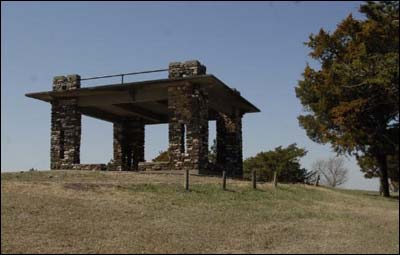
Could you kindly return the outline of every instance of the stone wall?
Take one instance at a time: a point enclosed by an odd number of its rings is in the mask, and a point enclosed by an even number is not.
[[[145,139],[144,135],[145,131],[144,124],[138,120],[133,120],[131,121],[126,121],[122,123],[114,123],[113,130],[114,134],[113,143],[113,151],[114,157],[113,161],[109,165],[109,170],[120,171],[125,171],[138,170],[138,163],[144,161],[144,147]]]
[[[205,89],[196,84],[186,83],[175,85],[169,85],[168,90],[169,129],[169,153],[171,168],[177,170],[187,169],[200,171],[198,172],[206,171],[208,166],[208,96]],[[205,74],[205,67],[197,61],[190,61],[182,63],[171,63],[170,66],[169,78],[178,78],[183,76],[198,75]]]
[[[171,164],[167,161],[165,162],[139,162],[138,166],[138,170],[141,171],[167,171],[171,170],[170,165]]]
[[[228,116],[219,112],[216,123],[217,132],[216,136],[217,142],[217,169],[224,169],[229,175],[241,177],[243,175],[242,134],[242,115],[238,112],[233,116]]]
[[[51,121],[51,159],[50,157],[51,164],[50,169],[71,169],[73,164],[80,164],[80,151],[81,129],[81,114],[78,108],[76,99],[70,99],[66,100],[52,100]],[[70,75],[68,76],[58,76],[53,78],[53,91],[57,91],[72,90],[80,88],[80,77],[77,75]]]
[[[82,170],[99,171],[103,171],[107,170],[107,168],[106,164],[74,164],[72,167],[73,170]]]

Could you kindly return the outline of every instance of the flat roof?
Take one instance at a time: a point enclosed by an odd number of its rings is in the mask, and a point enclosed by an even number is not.
[[[168,123],[168,86],[173,85],[196,84],[207,89],[209,101],[209,120],[215,120],[217,111],[227,114],[234,114],[234,109],[238,109],[242,114],[254,112],[261,112],[258,108],[241,96],[239,92],[229,87],[223,82],[213,75],[209,74],[173,79],[164,79],[150,80],[120,84],[114,84],[80,88],[75,90],[57,91],[49,91],[24,94],[28,97],[48,102],[65,99],[76,98],[78,106],[82,114],[107,121],[116,122],[126,119],[133,118],[141,118],[147,124],[155,124]]]

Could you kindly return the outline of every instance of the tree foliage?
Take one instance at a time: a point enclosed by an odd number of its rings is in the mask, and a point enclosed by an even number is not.
[[[217,150],[216,143],[216,139],[214,139],[213,142],[213,144],[210,149],[208,153],[209,162],[214,163],[216,163],[216,156]],[[169,159],[168,150],[164,151],[159,151],[159,154],[151,161],[156,162],[169,161]]]
[[[162,162],[169,161],[169,156],[168,151],[160,151],[158,156],[157,156],[151,161],[156,162]]]
[[[248,158],[243,162],[244,172],[244,178],[250,178],[252,170],[256,170],[257,179],[263,181],[271,181],[273,177],[274,172],[277,171],[278,179],[282,182],[303,182],[307,171],[303,168],[301,168],[299,161],[301,157],[305,156],[307,152],[302,148],[298,148],[296,144],[292,144],[285,148],[278,147],[273,150],[259,153],[256,156]]]
[[[351,14],[339,24],[334,32],[330,33],[321,29],[317,35],[310,35],[309,40],[306,44],[311,50],[310,56],[320,62],[320,68],[316,69],[307,64],[303,74],[303,79],[299,81],[296,90],[296,94],[304,107],[307,114],[299,116],[299,122],[313,141],[320,143],[330,143],[336,152],[352,154],[360,156],[367,155],[373,157],[379,167],[381,182],[384,187],[384,195],[389,196],[387,180],[387,171],[386,156],[395,152],[399,131],[399,6],[398,2],[368,2],[361,5],[360,10],[367,18],[362,20],[355,20]]]
[[[210,162],[215,164],[216,163],[217,155],[217,144],[216,139],[213,139],[213,144],[212,144],[208,154],[209,163]]]

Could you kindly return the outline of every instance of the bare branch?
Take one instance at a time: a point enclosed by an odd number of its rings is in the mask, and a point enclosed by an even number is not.
[[[348,168],[347,170],[344,166],[344,159],[340,157],[335,157],[325,160],[317,160],[313,165],[313,170],[319,173],[323,176],[323,182],[327,185],[331,187],[336,187],[341,185],[345,183],[347,180]]]

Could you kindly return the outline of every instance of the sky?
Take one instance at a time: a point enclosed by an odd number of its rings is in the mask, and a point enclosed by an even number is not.
[[[52,78],[58,75],[79,74],[82,78],[96,76],[167,68],[169,62],[197,59],[207,66],[207,73],[215,75],[231,87],[238,89],[243,96],[259,108],[262,112],[246,114],[243,119],[243,149],[244,159],[260,152],[295,143],[309,152],[300,163],[309,170],[314,161],[336,156],[329,145],[322,145],[312,142],[298,123],[297,117],[305,111],[295,95],[295,88],[307,63],[316,64],[308,55],[310,50],[304,45],[311,33],[318,33],[320,27],[332,32],[338,23],[352,12],[355,18],[362,18],[358,12],[359,2],[305,2],[301,1],[281,2],[88,2],[3,2],[1,13],[1,171],[25,171],[31,168],[49,170],[50,142],[50,104],[25,97],[25,93],[51,90]],[[112,157],[112,124],[84,116],[82,122],[81,163],[107,163]],[[151,160],[162,150],[166,150],[168,142],[168,125],[152,125],[146,127],[145,160]],[[364,178],[353,157],[346,157],[346,166],[349,170],[349,179],[343,188],[378,190],[378,180]],[[124,81],[136,81],[150,79],[167,78],[167,73],[127,76]],[[113,83],[119,80],[82,81],[82,87]],[[215,136],[215,122],[210,122],[210,142]]]

